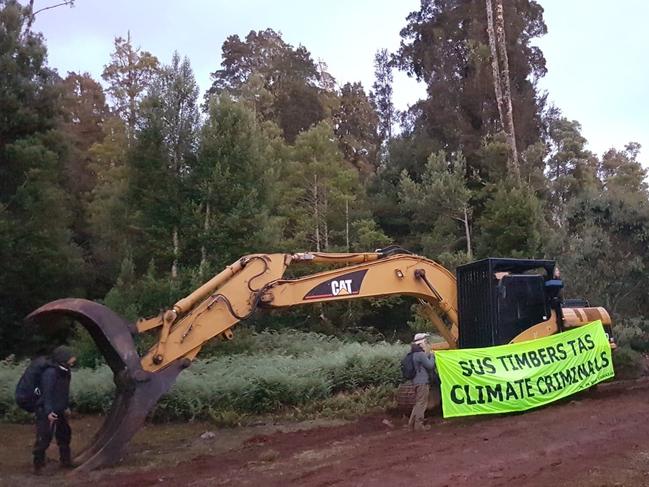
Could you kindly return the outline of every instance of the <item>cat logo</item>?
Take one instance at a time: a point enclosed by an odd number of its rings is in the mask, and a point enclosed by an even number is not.
[[[331,281],[331,291],[332,295],[336,296],[340,294],[344,295],[352,293],[352,279],[345,279],[347,280]]]
[[[359,294],[362,282],[368,269],[365,269],[348,273],[326,281],[319,284],[313,288],[304,296],[303,300],[311,300],[327,298],[333,298],[339,296],[355,295]]]

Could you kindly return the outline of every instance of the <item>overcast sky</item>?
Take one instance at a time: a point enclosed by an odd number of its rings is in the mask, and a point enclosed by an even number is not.
[[[64,76],[68,71],[88,72],[98,79],[113,47],[113,38],[128,31],[137,45],[153,53],[163,62],[168,62],[174,49],[189,57],[203,92],[210,84],[210,73],[219,68],[221,44],[230,33],[244,37],[252,29],[258,30],[269,27],[282,32],[284,40],[294,45],[302,44],[310,50],[315,60],[322,59],[340,84],[360,80],[368,90],[373,81],[373,55],[379,48],[397,50],[400,40],[399,33],[409,12],[418,9],[419,0],[287,0],[271,2],[264,0],[77,0],[73,9],[63,7],[40,13],[34,27],[46,36],[50,64]],[[569,118],[580,122],[591,149],[600,154],[611,146],[622,147],[629,141],[639,141],[643,146],[641,160],[649,167],[649,68],[647,50],[649,46],[649,0],[538,0],[544,8],[548,34],[538,42],[546,57],[549,72],[540,86],[550,93],[549,99]],[[402,110],[425,94],[424,86],[396,72],[394,90],[395,105]],[[36,9],[53,4],[58,0],[35,0]]]

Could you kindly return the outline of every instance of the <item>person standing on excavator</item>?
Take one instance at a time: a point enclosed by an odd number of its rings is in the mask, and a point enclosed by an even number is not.
[[[46,451],[54,435],[59,449],[61,467],[72,468],[70,444],[71,438],[71,430],[67,417],[69,413],[69,397],[71,374],[71,368],[76,364],[76,358],[72,350],[65,346],[58,346],[52,353],[50,359],[50,366],[43,371],[40,382],[41,396],[35,409],[36,425],[36,439],[33,451],[34,474],[40,474],[46,463]]]
[[[434,356],[429,352],[431,348],[428,339],[428,335],[424,333],[417,333],[414,337],[413,341],[411,345],[412,358],[416,373],[412,381],[415,388],[415,403],[412,410],[409,421],[409,428],[415,431],[424,431],[431,428],[423,424],[424,415],[428,404],[430,391],[431,379],[435,373],[435,361]]]

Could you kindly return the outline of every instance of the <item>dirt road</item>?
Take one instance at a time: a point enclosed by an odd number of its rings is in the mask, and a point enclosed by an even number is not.
[[[608,485],[649,486],[649,383],[645,382],[605,387],[578,399],[524,414],[443,421],[438,418],[431,422],[432,430],[413,435],[402,428],[403,419],[386,416],[367,417],[349,424],[278,433],[257,434],[235,448],[208,454],[195,450],[196,457],[174,465],[172,461],[147,469],[146,465],[129,467],[120,473],[108,470],[79,480],[107,486],[187,485],[270,486],[302,485],[309,486],[475,486],[521,485],[528,486],[601,486]],[[219,444],[221,432],[210,441]],[[180,447],[176,450],[179,457],[184,456]]]

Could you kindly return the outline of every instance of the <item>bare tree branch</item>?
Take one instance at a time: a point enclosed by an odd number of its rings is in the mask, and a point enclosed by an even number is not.
[[[29,7],[30,13],[27,24],[26,28],[26,32],[29,32],[37,14],[47,10],[53,9],[62,6],[73,6],[75,0],[64,0],[60,3],[48,6],[34,11],[34,4],[35,0],[29,0]]]
[[[62,6],[70,5],[71,7],[74,3],[74,0],[65,0],[62,2],[57,4],[42,8],[32,13],[32,17],[34,17],[39,13],[48,10],[56,8]],[[33,6],[33,0],[31,0],[29,4]]]

